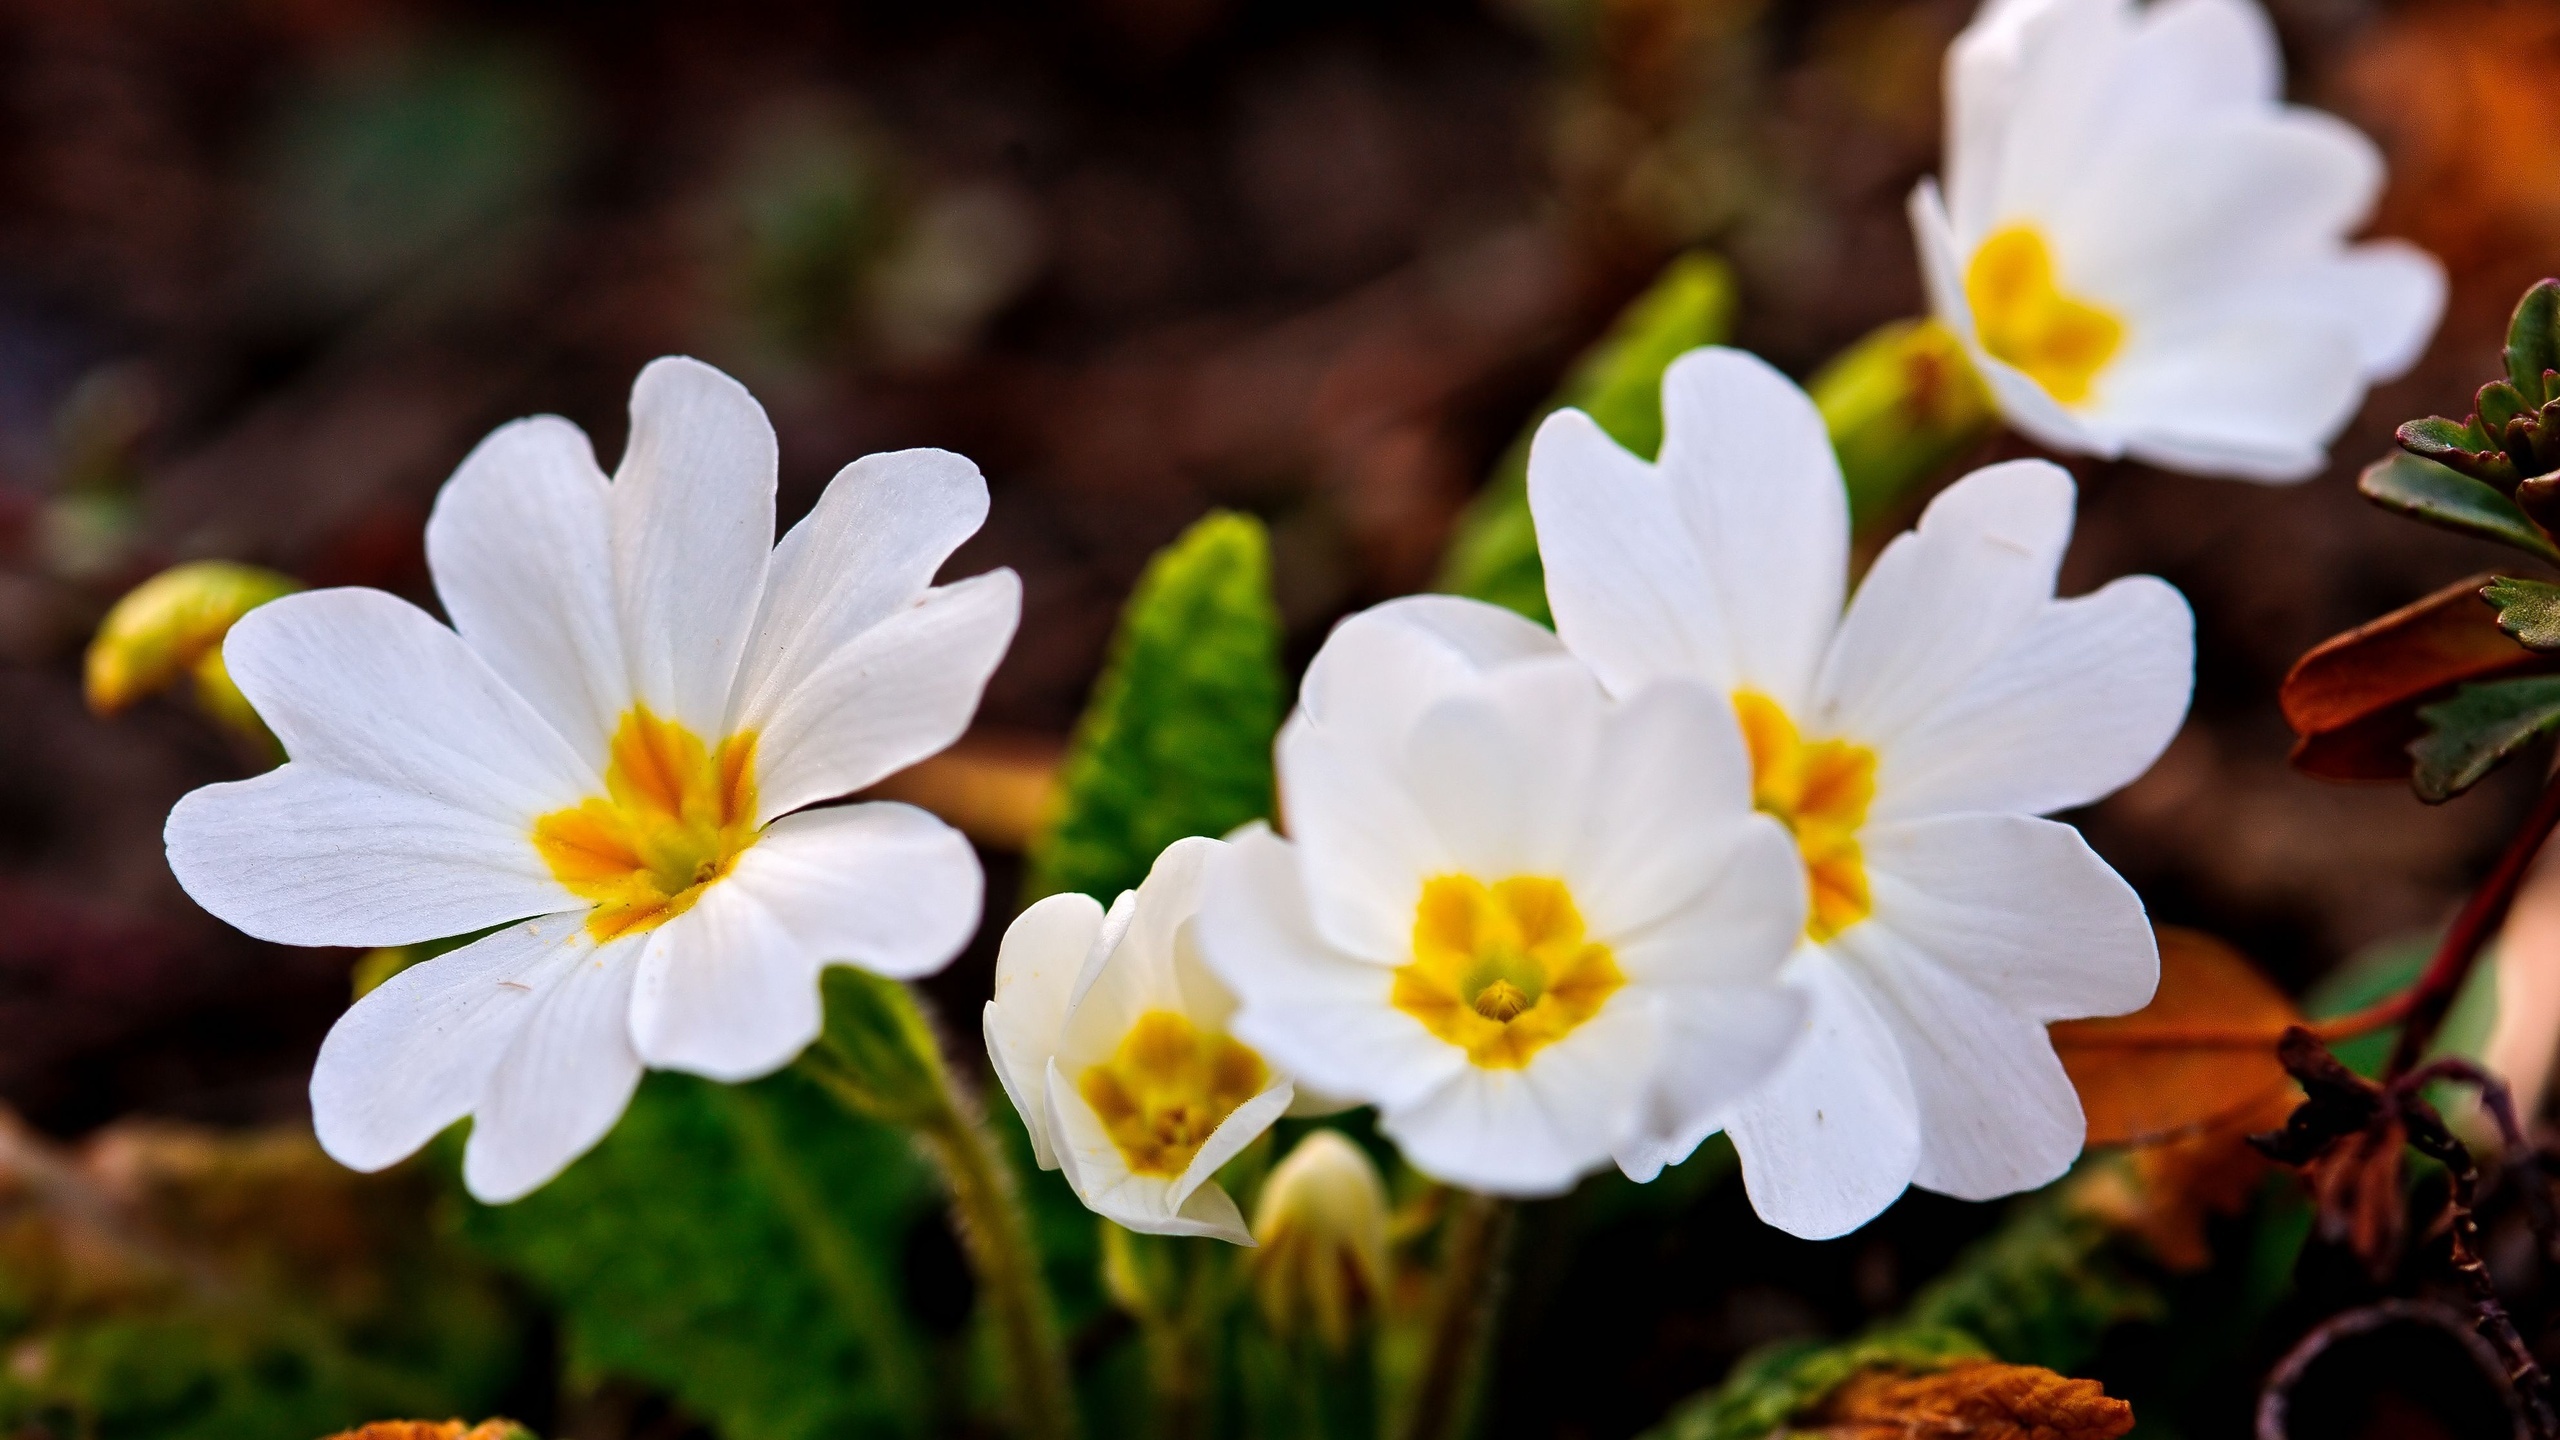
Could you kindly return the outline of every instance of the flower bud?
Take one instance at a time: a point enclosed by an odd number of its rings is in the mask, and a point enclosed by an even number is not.
[[[1252,1229],[1259,1246],[1253,1258],[1255,1292],[1273,1333],[1289,1339],[1311,1328],[1329,1350],[1340,1353],[1383,1296],[1387,1281],[1388,1200],[1378,1170],[1363,1150],[1333,1129],[1313,1131],[1272,1172],[1261,1194]]]
[[[1834,442],[1856,521],[1870,525],[1889,514],[1913,489],[1979,444],[1999,422],[1990,396],[1956,336],[1937,321],[1901,321],[1879,328],[1836,358],[1807,384]]]
[[[222,728],[265,741],[266,731],[227,673],[221,645],[233,623],[253,608],[301,588],[292,578],[264,569],[219,560],[178,565],[141,584],[116,603],[103,621],[86,655],[85,688],[90,710],[101,716],[114,714],[146,696],[191,678],[198,708]]]

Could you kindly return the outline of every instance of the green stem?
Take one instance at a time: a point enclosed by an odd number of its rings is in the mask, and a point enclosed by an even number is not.
[[[1516,1207],[1508,1199],[1468,1193],[1456,1209],[1441,1258],[1441,1280],[1424,1363],[1409,1412],[1405,1440],[1460,1440],[1469,1430],[1507,1279],[1509,1241],[1516,1221]]]
[[[830,972],[828,1031],[802,1058],[802,1069],[851,1111],[907,1127],[942,1176],[957,1230],[996,1330],[1004,1366],[1003,1389],[1021,1440],[1072,1440],[1079,1428],[1074,1390],[1037,1251],[1011,1170],[972,1097],[957,1080],[932,1025],[907,987],[842,969]]]

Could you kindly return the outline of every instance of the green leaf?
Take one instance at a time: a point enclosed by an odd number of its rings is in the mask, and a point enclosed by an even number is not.
[[[2560,280],[2546,279],[2529,288],[2513,314],[2503,355],[2511,384],[2534,406],[2560,397],[2547,392],[2543,376],[2560,370]]]
[[[1844,1383],[1872,1367],[1923,1373],[1942,1369],[1957,1361],[1989,1358],[1979,1340],[1960,1332],[1899,1329],[1834,1346],[1790,1341],[1751,1354],[1738,1363],[1723,1385],[1699,1395],[1678,1407],[1642,1440],[1767,1440],[1785,1433],[1790,1422],[1814,1410]]]
[[[612,1135],[552,1183],[510,1206],[467,1205],[461,1227],[470,1241],[523,1276],[557,1308],[571,1373],[625,1376],[663,1390],[730,1440],[812,1440],[849,1434],[918,1435],[928,1429],[932,1386],[920,1340],[907,1320],[896,1278],[909,1227],[933,1200],[928,1174],[898,1131],[854,1119],[794,1070],[735,1087],[662,1071],[648,1075]]]
[[[1060,810],[1033,848],[1028,889],[1033,896],[1080,890],[1108,903],[1122,890],[1136,888],[1164,847],[1188,835],[1218,836],[1273,811],[1272,745],[1283,711],[1279,616],[1270,590],[1268,541],[1259,521],[1218,511],[1200,520],[1149,564],[1124,612],[1106,664],[1062,766]]]
[[[1660,377],[1671,362],[1690,350],[1722,342],[1729,333],[1736,296],[1730,271],[1718,257],[1695,251],[1679,256],[1585,354],[1496,465],[1493,474],[1459,519],[1434,588],[1504,606],[1544,623],[1551,623],[1526,490],[1527,457],[1536,428],[1556,409],[1580,407],[1619,443],[1642,458],[1654,458],[1661,442]]]
[[[2560,651],[2560,586],[2522,578],[2497,577],[2481,591],[2483,599],[2497,609],[2499,628],[2528,648],[2543,652]]]
[[[2559,564],[2560,551],[2513,501],[2486,483],[2404,451],[2368,466],[2359,479],[2359,491],[2379,506],[2440,527],[2503,543]]]
[[[2416,764],[2412,783],[2421,799],[2437,804],[2472,787],[2500,764],[2560,724],[2560,676],[2538,675],[2461,686],[2452,698],[2417,711],[2428,731],[2409,747]]]

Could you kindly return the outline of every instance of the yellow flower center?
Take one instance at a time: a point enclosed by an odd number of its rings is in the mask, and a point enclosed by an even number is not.
[[[2095,377],[2121,346],[2125,324],[2111,312],[2062,291],[2047,242],[2035,228],[2017,223],[1986,237],[1967,266],[1965,286],[1983,349],[2035,379],[2055,400],[2070,406],[2089,399]]]
[[[1470,875],[1435,876],[1424,884],[1413,931],[1413,960],[1395,972],[1390,1001],[1438,1037],[1464,1050],[1472,1063],[1485,1068],[1524,1068],[1535,1053],[1592,1017],[1625,981],[1607,946],[1587,940],[1584,922],[1565,884],[1549,877],[1512,877],[1488,886]]]
[[[1257,1052],[1221,1032],[1204,1032],[1179,1013],[1155,1009],[1141,1014],[1107,1061],[1088,1066],[1076,1084],[1133,1173],[1170,1178],[1181,1176],[1211,1134],[1239,1106],[1268,1087],[1269,1072]]]
[[[656,717],[645,705],[625,713],[612,740],[605,777],[607,794],[537,818],[533,828],[534,845],[557,879],[573,893],[595,904],[586,928],[599,943],[653,928],[689,909],[706,887],[725,876],[756,836],[755,734],[745,731],[723,740],[715,751],[683,725]]]
[[[1816,943],[1827,941],[1869,915],[1872,904],[1858,836],[1873,798],[1876,756],[1872,749],[1839,739],[1806,742],[1784,709],[1762,694],[1741,690],[1733,698],[1753,763],[1755,807],[1784,823],[1794,836],[1807,872],[1811,901],[1805,935]]]

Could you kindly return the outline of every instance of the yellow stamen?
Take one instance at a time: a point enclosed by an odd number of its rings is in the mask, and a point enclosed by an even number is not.
[[[1258,1053],[1222,1033],[1204,1032],[1179,1013],[1155,1009],[1141,1014],[1108,1060],[1086,1068],[1076,1084],[1133,1173],[1169,1178],[1181,1176],[1211,1134],[1237,1108],[1267,1087],[1270,1074]]]
[[[1485,1068],[1523,1068],[1535,1053],[1592,1017],[1625,979],[1607,946],[1587,940],[1582,918],[1566,886],[1556,878],[1512,877],[1489,886],[1469,875],[1442,875],[1425,882],[1413,930],[1413,961],[1395,972],[1390,1001],[1440,1038],[1464,1049],[1472,1063]]]
[[[644,705],[625,713],[612,740],[605,778],[607,794],[537,818],[533,842],[555,877],[574,894],[595,904],[586,924],[590,935],[600,943],[655,927],[689,909],[707,886],[726,876],[756,835],[755,734],[744,731],[724,739],[715,752],[684,725],[657,717]]]
[[[1873,799],[1877,758],[1872,749],[1839,739],[1806,742],[1782,707],[1757,692],[1736,692],[1734,701],[1753,762],[1755,807],[1779,819],[1793,833],[1805,866],[1812,899],[1805,934],[1815,942],[1825,942],[1869,915],[1872,905],[1858,834]]]
[[[2047,242],[2035,228],[2021,224],[2005,227],[1982,241],[1966,269],[1965,287],[1983,349],[2033,378],[2060,403],[2074,406],[2089,399],[2097,375],[2123,344],[2125,324],[2108,310],[2063,292]]]

